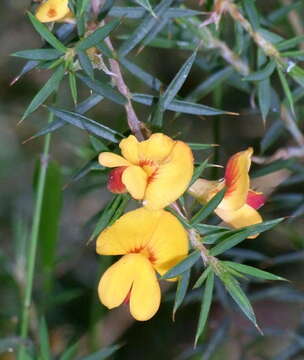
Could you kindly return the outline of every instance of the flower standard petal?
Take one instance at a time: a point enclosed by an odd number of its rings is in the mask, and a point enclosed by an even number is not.
[[[161,216],[159,217],[159,221],[151,237],[150,241],[146,245],[153,257],[153,265],[156,271],[161,275],[167,272],[171,268],[185,258],[188,252],[188,240],[187,233],[175,216],[165,210],[161,210]]]
[[[175,146],[176,142],[169,137],[161,133],[155,133],[147,140],[143,141],[139,143],[139,156],[141,161],[149,160],[158,163],[164,161],[168,157]]]
[[[128,191],[134,199],[139,200],[143,200],[144,196],[146,190],[148,177],[146,173],[141,167],[137,166],[128,166],[130,167],[126,168],[122,175],[122,182],[126,187]]]
[[[57,21],[62,19],[70,13],[70,10],[68,6],[68,0],[48,0],[40,5],[37,9],[36,14],[35,14],[37,18],[40,22],[46,22]]]
[[[144,205],[149,209],[154,210],[163,208],[175,200],[185,192],[191,179],[193,172],[193,157],[191,149],[184,142],[177,141],[174,146],[170,154],[164,163],[160,165],[156,172],[152,177],[149,184],[148,184],[144,198],[145,202]]]
[[[253,208],[247,204],[245,204],[239,209],[234,211],[226,210],[222,209],[218,207],[215,211],[216,214],[225,222],[231,226],[236,229],[260,223],[263,221],[262,218],[258,212]],[[256,235],[249,238],[254,238],[259,235]]]
[[[161,293],[158,281],[154,270],[150,261],[144,256],[140,254],[132,254],[128,256],[133,256],[133,262],[137,264],[133,266],[137,269],[131,291],[130,298],[130,312],[134,318],[140,321],[144,321],[148,320],[155,315],[160,305]]]
[[[101,255],[121,255],[133,252],[138,252],[145,247],[148,242],[149,242],[162,214],[162,211],[149,211],[144,208],[140,208],[126,213],[113,224],[101,232],[97,239],[96,248],[97,253]]]
[[[104,305],[110,309],[117,307],[123,303],[129,293],[134,280],[134,276],[138,270],[138,265],[134,258],[134,254],[130,254],[124,256],[118,261],[108,268],[102,276],[98,286],[98,292],[100,300]]]
[[[139,162],[138,147],[139,142],[137,140],[134,135],[131,135],[127,138],[122,140],[119,145],[122,154],[124,158],[125,158],[131,163],[137,166]]]
[[[98,159],[100,164],[103,166],[112,168],[113,167],[128,166],[132,165],[130,163],[121,156],[114,153],[108,152],[103,152],[99,154],[99,158]]]
[[[219,206],[221,209],[232,210],[236,210],[242,207],[246,202],[247,196],[249,189],[249,183],[250,181],[248,173],[250,168],[251,162],[251,156],[253,152],[253,148],[248,148],[247,150],[239,152],[233,155],[229,160],[226,167],[225,176],[225,185],[227,189],[225,196]]]

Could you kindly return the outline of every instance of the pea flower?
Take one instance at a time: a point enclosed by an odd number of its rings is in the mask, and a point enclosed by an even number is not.
[[[72,14],[68,6],[68,0],[48,0],[44,2],[37,8],[35,15],[40,22],[50,22],[54,21],[63,22],[70,22],[73,18]]]
[[[192,152],[188,145],[181,141],[174,141],[169,137],[161,133],[155,133],[147,140],[140,142],[132,135],[120,142],[119,146],[121,150],[122,156],[108,152],[104,152],[99,155],[99,160],[100,164],[107,167],[114,168],[111,172],[109,177],[108,188],[111,192],[118,193],[129,192],[134,199],[140,200],[144,200],[143,204],[150,210],[157,210],[165,207],[174,201],[185,192],[191,179],[193,172],[193,157]]]
[[[210,181],[203,179],[198,179],[189,189],[189,193],[196,198],[202,203],[208,202],[217,192],[226,187],[226,192],[223,199],[216,209],[215,212],[223,221],[235,228],[239,228],[255,224],[262,222],[262,218],[257,211],[265,202],[265,198],[262,193],[253,191],[250,187],[250,179],[248,174],[250,167],[253,150],[250,146],[247,150],[236,153],[229,159],[225,171],[225,175],[223,180],[215,181]]]
[[[156,272],[162,275],[179,262],[188,254],[188,243],[186,231],[176,218],[170,213],[164,210],[150,211],[143,207],[125,214],[112,225],[101,232],[97,240],[97,253],[101,255],[123,255],[118,261],[108,268],[102,276],[98,288],[99,297],[102,303],[110,309],[117,307],[124,303],[129,303],[131,315],[139,321],[145,321],[154,316],[160,306],[161,293],[158,281],[156,276]]]

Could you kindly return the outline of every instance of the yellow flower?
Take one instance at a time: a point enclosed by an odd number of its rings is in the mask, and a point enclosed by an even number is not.
[[[101,279],[98,287],[98,291],[101,302],[110,309],[117,307],[124,303],[129,302],[130,312],[135,319],[142,321],[150,319],[157,311],[160,305],[161,293],[156,273],[163,274],[182,260],[188,254],[188,243],[186,231],[176,218],[165,210],[150,211],[144,208],[140,208],[124,215],[111,226],[101,232],[97,240],[97,253],[101,255],[123,255],[119,260],[106,270]]]
[[[109,190],[116,193],[126,192],[127,190],[136,200],[144,200],[144,205],[151,210],[157,210],[165,207],[174,201],[184,193],[191,179],[193,172],[193,157],[192,152],[188,145],[181,141],[175,141],[163,134],[159,133],[155,133],[147,140],[140,142],[132,135],[120,142],[119,146],[121,150],[122,156],[108,152],[100,153],[99,158],[100,164],[107,167],[114,168],[110,174],[108,186]]]
[[[196,198],[202,203],[206,203],[219,191],[226,185],[226,192],[223,199],[216,209],[215,212],[223,221],[235,228],[239,228],[263,222],[260,215],[256,210],[260,208],[265,202],[265,198],[262,193],[256,192],[250,189],[250,179],[248,175],[251,163],[251,158],[253,151],[252,147],[247,149],[247,150],[239,152],[230,157],[226,167],[224,180],[214,181],[210,181],[203,179],[198,179],[189,189],[189,193]]]
[[[69,8],[68,5],[68,0],[48,0],[44,2],[37,8],[35,15],[40,22],[50,22],[54,21],[63,22],[70,22],[73,18],[72,13]]]

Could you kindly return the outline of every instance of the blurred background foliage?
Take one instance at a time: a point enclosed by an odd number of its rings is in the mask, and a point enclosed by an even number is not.
[[[127,60],[159,79],[149,87],[142,79],[138,70],[128,71],[128,66],[122,66],[124,79],[132,93],[147,93],[157,95],[164,90],[197,46],[201,45],[190,74],[179,94],[178,98],[239,114],[238,116],[225,113],[213,116],[166,112],[164,116],[164,132],[193,143],[221,145],[195,154],[198,163],[209,157],[210,162],[224,165],[229,155],[254,145],[256,159],[252,171],[255,185],[270,196],[261,213],[266,220],[286,216],[288,220],[253,240],[247,240],[224,254],[223,258],[256,266],[289,279],[289,284],[246,280],[243,285],[254,307],[258,322],[264,333],[260,335],[232,303],[220,282],[215,282],[215,296],[207,326],[197,346],[193,348],[202,294],[202,289],[190,290],[172,323],[172,314],[175,286],[167,288],[160,310],[152,320],[144,323],[134,322],[124,306],[109,312],[99,303],[96,288],[100,275],[112,260],[95,255],[95,241],[89,242],[102,209],[114,197],[105,189],[106,171],[83,171],[83,167],[101,151],[103,145],[85,131],[69,125],[55,132],[52,138],[39,238],[33,297],[34,301],[30,322],[31,338],[26,345],[30,348],[35,344],[41,351],[40,359],[47,359],[50,352],[55,359],[65,352],[67,359],[102,359],[110,356],[114,359],[218,359],[279,360],[304,358],[304,328],[303,305],[304,301],[303,264],[304,255],[303,216],[304,143],[302,132],[304,81],[303,61],[304,57],[304,3],[296,0],[235,1],[244,17],[259,34],[282,53],[265,55],[264,42],[243,26],[241,20],[226,12],[218,18],[218,26],[211,24],[198,28],[213,10],[214,1],[173,1],[171,6],[207,12],[196,16],[172,17],[159,26],[159,32],[150,32],[143,41],[144,48],[137,54],[138,46],[127,56]],[[49,112],[41,106],[19,125],[22,115],[33,97],[49,78],[50,71],[41,69],[31,71],[10,87],[11,82],[21,70],[25,61],[8,55],[17,51],[41,47],[41,38],[34,30],[26,14],[33,6],[29,0],[2,0],[0,16],[0,42],[1,46],[0,69],[0,176],[1,190],[0,213],[1,229],[0,272],[0,359],[15,359],[15,350],[20,342],[18,321],[25,287],[25,269],[39,156],[42,150],[42,137],[22,143],[46,125]],[[86,116],[125,134],[128,130],[124,108],[106,99],[86,112]],[[112,10],[108,18],[122,17],[122,23],[111,38],[116,49],[142,20]],[[55,106],[74,111],[73,99],[70,94],[69,83],[65,78],[60,87]],[[151,113],[150,108],[134,101],[135,110],[141,122],[147,121]],[[78,79],[78,101],[86,99],[91,93]],[[221,168],[209,168],[203,175],[214,179],[224,175]],[[139,6],[146,1],[114,1],[115,6]],[[189,284],[194,284],[201,271],[201,265],[195,264]],[[153,7],[160,2],[150,0]],[[102,81],[105,74],[98,74]]]

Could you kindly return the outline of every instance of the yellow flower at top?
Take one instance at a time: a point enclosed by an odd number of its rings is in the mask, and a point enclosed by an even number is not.
[[[35,15],[40,22],[50,22],[54,21],[61,22],[67,22],[73,19],[72,13],[69,8],[68,5],[68,0],[48,0],[44,2],[37,8]]]
[[[151,210],[155,210],[163,208],[173,202],[185,192],[191,179],[193,172],[193,157],[192,152],[188,145],[181,141],[174,141],[169,137],[161,133],[155,133],[147,140],[140,142],[132,135],[120,142],[119,146],[121,150],[122,156],[108,152],[104,152],[99,155],[99,160],[100,164],[107,167],[114,168],[111,172],[109,177],[108,188],[111,192],[118,193],[129,192],[134,199],[143,200],[144,206]]]
[[[161,293],[156,273],[163,274],[185,258],[188,252],[188,241],[186,231],[176,218],[170,213],[164,210],[150,211],[143,207],[125,214],[111,226],[102,231],[97,240],[97,253],[101,255],[123,255],[120,259],[106,270],[101,279],[98,287],[98,291],[101,302],[110,309],[117,307],[124,303],[129,303],[131,315],[136,319],[142,321],[150,319],[157,311],[160,305]]]
[[[223,180],[215,181],[210,181],[203,179],[198,179],[189,189],[189,193],[199,201],[204,204],[212,199],[212,197],[225,186],[226,190],[225,196],[214,212],[223,220],[223,221],[235,228],[239,228],[256,224],[262,222],[262,218],[257,211],[265,202],[265,198],[262,193],[253,191],[250,187],[249,171],[251,163],[251,158],[253,151],[252,147],[246,150],[236,153],[229,159],[225,170],[225,176]],[[257,235],[251,237],[253,238],[257,236]]]

